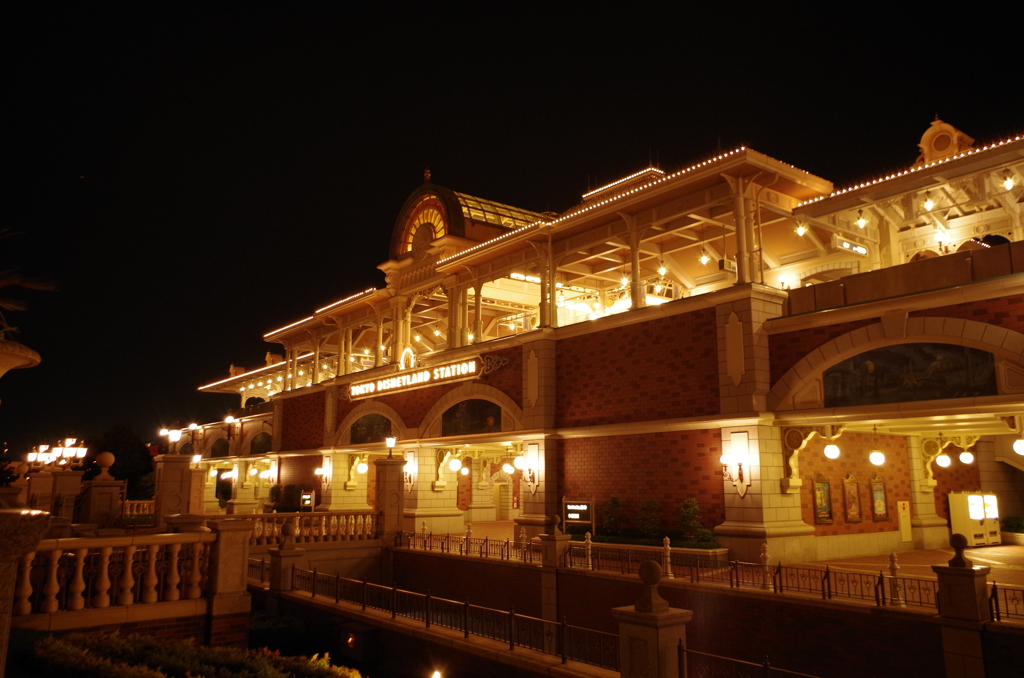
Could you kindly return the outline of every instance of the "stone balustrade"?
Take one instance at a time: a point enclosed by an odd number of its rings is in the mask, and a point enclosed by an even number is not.
[[[139,500],[137,501],[125,501],[123,504],[123,515],[152,515],[154,508],[154,500]]]
[[[336,542],[372,539],[376,537],[377,528],[375,511],[363,511],[343,511],[316,513],[284,513],[247,515],[246,519],[253,520],[255,524],[250,539],[250,546],[283,544],[282,527],[289,523],[295,526],[295,543]]]
[[[17,616],[150,603],[197,599],[203,597],[207,564],[212,543],[218,538],[216,533],[202,532],[99,538],[67,538],[42,540],[35,549],[20,558],[16,575],[13,614]]]

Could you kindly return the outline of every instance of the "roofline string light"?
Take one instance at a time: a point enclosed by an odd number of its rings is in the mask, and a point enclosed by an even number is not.
[[[921,165],[916,165],[902,171],[835,191],[826,196],[814,198],[798,203],[797,207],[801,207],[839,196],[844,194],[905,176],[956,160],[978,154],[1016,142],[1024,140],[1024,134],[1021,134],[990,144],[978,149],[971,149],[952,156]]]
[[[585,199],[593,195],[597,194],[615,186],[629,181],[646,173],[653,171],[658,173],[664,176],[664,171],[654,167],[648,167],[633,174],[610,183],[606,185],[593,190],[587,193],[583,194],[582,198]]]
[[[698,170],[711,164],[733,156],[744,151],[749,150],[744,145],[736,149],[662,177],[606,199],[586,205],[580,205],[558,218],[548,222],[541,221],[505,234],[479,244],[446,258],[438,260],[438,265],[446,263],[510,237],[541,226],[551,226],[567,220],[578,215],[671,180],[688,173]]]

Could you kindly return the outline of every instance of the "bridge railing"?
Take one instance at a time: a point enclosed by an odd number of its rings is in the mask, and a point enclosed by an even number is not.
[[[559,622],[518,614],[511,608],[505,611],[432,596],[428,593],[415,592],[320,573],[316,569],[308,570],[294,567],[291,578],[293,589],[307,593],[313,598],[321,597],[359,605],[364,610],[369,608],[391,613],[392,618],[399,616],[419,620],[427,627],[433,625],[464,632],[464,637],[479,636],[507,643],[510,650],[525,648],[561,657],[562,663],[572,660],[618,671],[619,656],[618,635],[566,624],[565,617]]]
[[[208,520],[237,518],[253,522],[253,530],[249,539],[249,546],[276,546],[284,543],[284,527],[288,524],[295,526],[295,544],[339,542],[374,539],[378,537],[377,513],[372,510],[284,513],[264,513],[228,515],[220,514],[199,514]]]

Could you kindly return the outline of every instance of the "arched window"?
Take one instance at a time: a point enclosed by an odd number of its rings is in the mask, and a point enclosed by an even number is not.
[[[471,399],[460,402],[447,410],[442,415],[442,436],[458,436],[501,431],[501,406],[488,400],[478,399]]]
[[[227,440],[223,438],[215,440],[211,447],[211,457],[226,457],[229,453],[229,444]]]
[[[350,429],[350,444],[356,444],[384,442],[385,438],[392,435],[392,423],[387,417],[376,413],[365,415],[353,423]]]
[[[272,438],[270,434],[266,432],[261,432],[254,437],[251,441],[249,455],[261,455],[269,453],[271,451],[272,443]]]
[[[194,455],[194,446],[190,443],[184,443],[178,450],[178,454],[185,456],[190,456]]]

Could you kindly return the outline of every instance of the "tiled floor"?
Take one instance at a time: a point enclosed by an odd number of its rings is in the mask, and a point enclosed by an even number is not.
[[[967,549],[964,555],[978,566],[987,566],[991,568],[987,581],[1005,585],[1024,586],[1024,546],[1010,545],[1002,545]],[[897,555],[897,562],[900,568],[899,575],[914,577],[935,579],[935,574],[931,569],[931,565],[944,565],[955,555],[952,549],[930,550],[902,552]],[[843,570],[876,573],[882,569],[888,574],[889,558],[887,554],[840,558],[797,565],[801,567],[822,567],[826,565]]]

